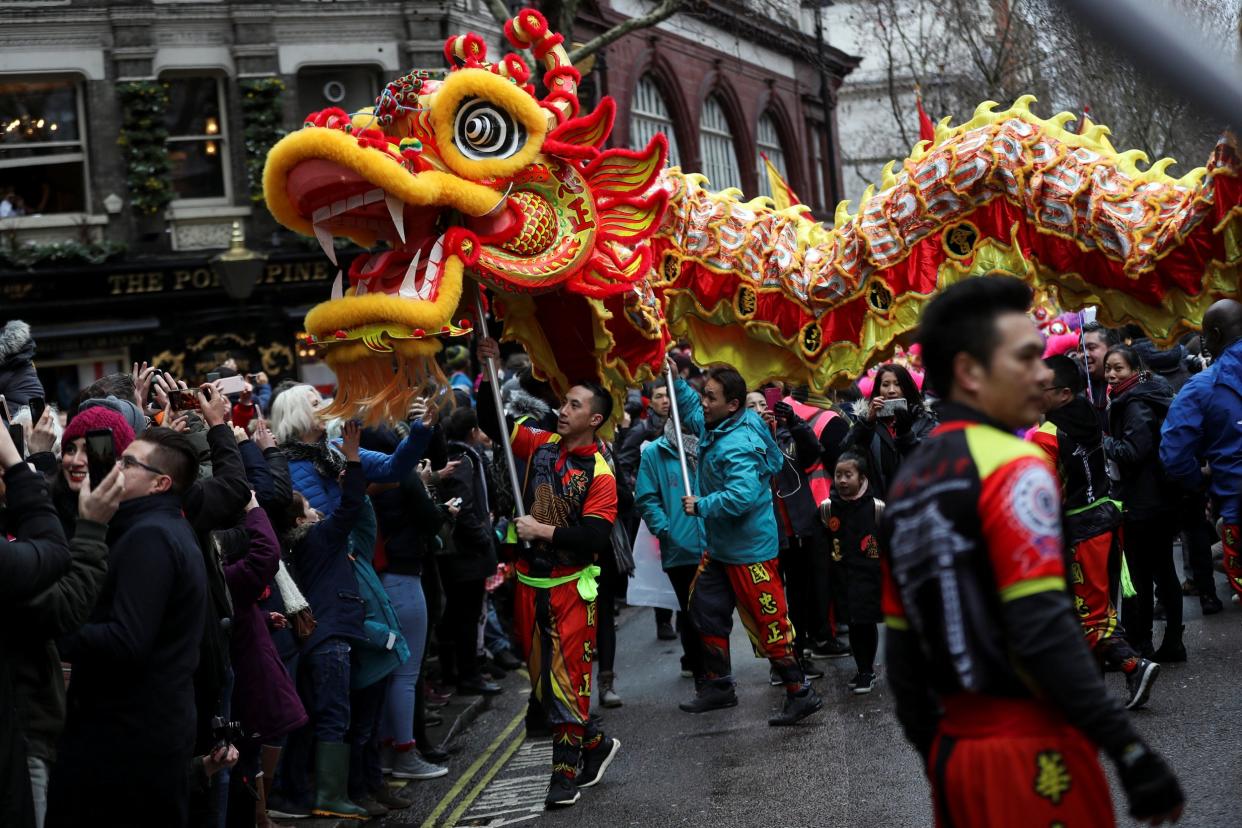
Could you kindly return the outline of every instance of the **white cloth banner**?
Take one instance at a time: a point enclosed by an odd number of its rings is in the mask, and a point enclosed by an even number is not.
[[[668,609],[676,611],[680,609],[675,592],[663,569],[658,540],[650,534],[644,522],[640,522],[639,528],[633,545],[633,553],[635,568],[627,589],[627,603],[632,606],[645,606]]]

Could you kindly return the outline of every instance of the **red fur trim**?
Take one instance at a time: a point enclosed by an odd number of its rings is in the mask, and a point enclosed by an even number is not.
[[[600,153],[595,147],[573,143],[568,143],[546,139],[540,149],[543,153],[563,158],[594,159]]]
[[[487,45],[483,38],[476,33],[471,32],[465,35],[461,43],[467,67],[479,67],[487,59]]]
[[[532,45],[532,49],[533,53],[538,60],[543,61],[551,50],[555,47],[563,44],[564,39],[561,34],[552,34],[540,40]]]
[[[527,8],[519,11],[517,17],[521,21],[523,30],[532,42],[544,37],[548,32],[548,25],[545,16],[535,8]]]
[[[510,53],[504,56],[502,62],[509,77],[512,77],[518,85],[523,85],[527,83],[531,76],[531,71],[522,58],[518,54]]]
[[[617,148],[605,151],[589,165],[583,174],[590,185],[597,202],[637,195],[646,191],[663,170],[667,144],[664,135],[656,134],[645,149],[637,151]],[[640,169],[647,167],[645,177],[633,183],[624,184],[624,189],[615,189],[609,185],[609,178],[614,175],[628,175],[636,169]],[[657,156],[652,158],[653,149]]]
[[[462,37],[459,34],[446,39],[443,51],[447,64],[451,67],[457,66],[460,62],[456,50],[457,41]]]
[[[552,113],[558,124],[562,123],[569,117],[557,107],[552,104],[549,100],[546,99],[538,104],[539,106]]]
[[[565,101],[569,106],[571,110],[571,114],[567,116],[562,115],[558,120],[558,125],[570,117],[577,117],[580,110],[580,104],[578,99],[576,93],[563,89],[558,89],[548,93],[543,100],[543,105],[549,105],[556,101]]]
[[[319,127],[343,129],[345,125],[350,123],[350,117],[343,109],[336,107],[331,107],[307,115],[303,122]]]
[[[466,266],[472,266],[477,263],[481,250],[480,239],[471,231],[462,227],[453,227],[448,230],[445,236],[445,245],[453,254],[458,256]]]

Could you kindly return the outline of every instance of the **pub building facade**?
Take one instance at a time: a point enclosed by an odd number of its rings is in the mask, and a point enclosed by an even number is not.
[[[498,56],[509,50],[482,0],[380,2],[376,0],[8,0],[0,6],[0,319],[21,318],[31,324],[38,346],[36,364],[49,394],[63,405],[95,378],[147,358],[192,381],[232,356],[244,372],[264,371],[275,381],[292,377],[330,389],[334,379],[304,336],[301,322],[310,306],[327,298],[336,270],[315,243],[274,224],[257,189],[267,145],[315,110],[336,106],[351,111],[371,104],[385,82],[416,68],[443,69],[443,40],[451,34],[478,30]],[[759,153],[766,155],[818,217],[829,216],[840,194],[835,114],[836,91],[856,61],[815,36],[816,3],[791,4],[787,18],[773,18],[771,0],[692,0],[674,18],[616,41],[584,66],[583,106],[608,93],[619,105],[613,145],[642,145],[659,131],[669,137],[671,163],[707,174],[713,185],[769,195]],[[585,2],[573,40],[583,42],[616,22],[648,10],[639,0]],[[234,243],[259,257],[241,287],[212,260]],[[352,251],[341,248],[337,257],[347,269]]]

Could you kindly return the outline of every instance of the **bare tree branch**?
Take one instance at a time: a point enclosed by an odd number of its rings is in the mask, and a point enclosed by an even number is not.
[[[646,15],[628,19],[572,50],[569,55],[571,62],[575,64],[633,31],[654,26],[678,12],[685,5],[685,0],[661,0],[658,6]]]

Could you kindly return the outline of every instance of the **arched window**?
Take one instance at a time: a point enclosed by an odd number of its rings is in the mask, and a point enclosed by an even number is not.
[[[764,154],[784,179],[788,182],[788,174],[785,156],[774,120],[770,115],[765,113],[758,121],[756,162],[758,173],[758,187],[759,195],[771,197],[773,195],[766,167],[763,161]]]
[[[700,148],[702,159],[702,172],[709,180],[710,186],[714,189],[722,189],[732,187],[741,188],[742,182],[731,129],[721,102],[714,96],[708,98],[703,105],[700,128]]]
[[[650,75],[645,75],[639,81],[635,89],[631,110],[630,131],[632,149],[643,149],[656,134],[665,134],[668,144],[667,164],[671,166],[681,165],[677,141],[669,111],[656,83]]]

